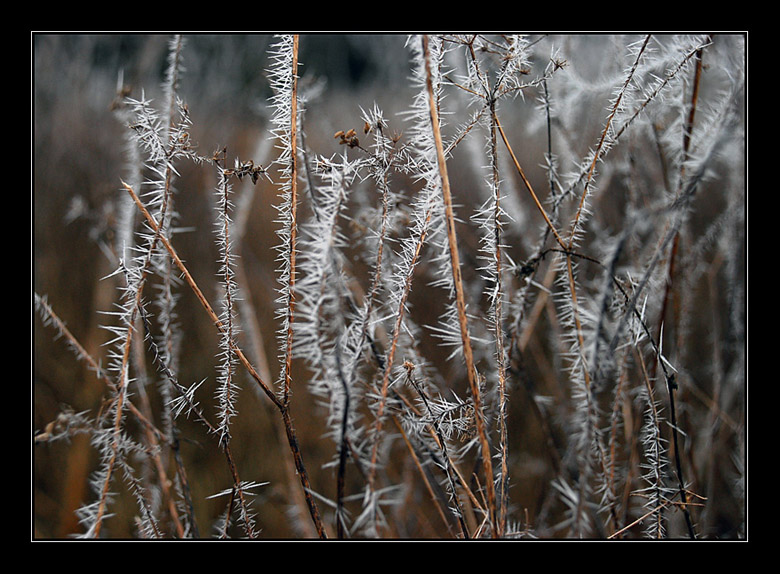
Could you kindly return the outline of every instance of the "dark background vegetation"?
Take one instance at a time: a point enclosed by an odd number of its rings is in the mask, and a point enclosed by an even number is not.
[[[115,284],[102,279],[114,270],[101,247],[113,234],[113,206],[125,168],[124,129],[111,110],[120,73],[134,96],[158,97],[166,67],[168,35],[73,35],[35,34],[31,37],[33,86],[32,290],[45,296],[89,352],[99,358],[110,335],[99,326],[107,319],[98,312],[111,309],[116,296]],[[187,102],[193,122],[192,137],[204,155],[225,145],[229,155],[266,164],[272,159],[265,144],[269,127],[267,65],[268,35],[203,35],[187,36],[179,94]],[[392,124],[403,130],[396,114],[409,106],[408,61],[404,35],[312,34],[301,40],[302,81],[327,80],[325,95],[308,105],[305,118],[307,145],[324,156],[342,151],[332,136],[337,129],[360,128],[360,107],[369,108],[376,101]],[[313,535],[306,517],[299,521],[290,518],[300,485],[291,478],[290,456],[278,418],[248,380],[244,380],[232,442],[242,477],[270,481],[254,503],[262,529],[270,538],[294,538]],[[98,459],[83,434],[69,441],[32,446],[32,537],[61,538],[81,532],[73,511],[93,497],[86,485]],[[39,431],[66,405],[77,411],[97,412],[106,389],[33,314],[32,430]],[[275,188],[263,182],[257,188],[249,230],[240,254],[248,271],[246,295],[255,306],[272,368],[276,370],[273,305],[277,286],[275,276]],[[180,224],[193,230],[177,237],[179,251],[210,300],[215,300],[218,252],[211,234],[214,172],[185,164],[177,183]],[[539,425],[528,415],[531,398],[520,389],[511,397],[509,414],[513,451],[513,504],[535,516],[539,494],[547,489],[552,478]],[[182,420],[184,447],[199,523],[210,525],[224,508],[224,500],[205,499],[231,484],[222,456],[197,424]],[[216,331],[185,288],[178,306],[183,333],[181,381],[214,380],[218,340]],[[334,470],[321,467],[335,456],[332,441],[321,436],[322,428],[317,406],[301,385],[293,394],[293,415],[314,490],[333,497]],[[743,523],[742,501],[731,492],[734,477],[722,470],[731,464],[728,460],[712,470],[707,495],[718,501],[706,525],[713,537],[734,538]],[[398,509],[396,537],[441,537],[441,525],[421,511],[429,502],[421,497]],[[130,496],[120,496],[112,511],[123,518],[109,521],[110,537],[133,538],[134,502]],[[524,367],[534,380],[543,382],[554,376],[543,346],[530,345]],[[544,187],[544,174],[539,167],[543,142],[517,150],[532,179]],[[728,459],[735,451],[732,431],[722,431],[723,420],[711,428],[712,448]],[[468,182],[479,183],[465,159],[456,155],[451,167],[458,194]],[[583,131],[590,144],[603,122],[605,104],[600,102],[592,127]],[[704,388],[701,396],[686,395],[684,400],[699,405],[709,400],[711,388]],[[415,308],[426,309],[425,290],[413,291]],[[517,116],[508,121],[508,132],[523,115],[522,101]],[[718,297],[704,289],[702,306]],[[739,408],[726,415],[741,416]],[[398,473],[414,471],[400,466]]]

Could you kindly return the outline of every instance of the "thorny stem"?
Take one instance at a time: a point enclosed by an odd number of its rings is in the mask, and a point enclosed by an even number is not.
[[[661,482],[660,477],[664,476],[662,468],[663,464],[660,451],[659,437],[655,436],[650,447],[653,452],[648,458],[653,461],[653,468],[652,470],[655,474],[653,488],[653,494],[655,498],[655,502],[661,502],[655,507],[658,511],[655,517],[655,524],[653,528],[658,538],[660,538],[663,531],[662,523],[663,517],[661,512],[664,502],[661,490]],[[654,395],[654,389],[647,371],[645,361],[641,353],[637,353],[637,360],[643,375],[643,380],[647,394],[646,407],[652,422],[653,432],[660,432],[660,419]]]
[[[240,506],[247,534],[251,539],[256,537],[249,515],[246,502],[238,473],[228,441],[224,435],[220,440],[220,444],[225,455],[234,483],[234,488],[238,493]],[[183,272],[185,268],[179,257],[175,253],[166,235],[162,233],[161,226],[157,224],[153,217],[145,208],[129,186],[124,184],[136,204],[141,208],[143,213],[156,235],[168,250],[171,257]],[[238,350],[234,344],[232,334],[232,327],[230,323],[226,326],[217,318],[216,322],[221,332],[229,337],[229,352]],[[197,289],[196,293],[199,299],[208,305],[204,295]],[[186,273],[190,285],[198,288],[190,274]],[[214,311],[208,306],[211,315],[216,318]],[[227,181],[222,182],[227,186]]]
[[[281,413],[290,447],[294,458],[296,468],[303,488],[309,511],[320,538],[326,538],[324,527],[315,501],[311,493],[310,481],[304,465],[296,435],[290,415],[288,405],[281,402],[256,371],[240,348],[234,342],[233,349],[238,359],[261,388]],[[163,244],[182,273],[184,278],[216,327],[222,332],[225,328],[198,286],[191,274],[178,255],[172,245],[165,237],[161,236]],[[125,188],[142,213],[153,230],[159,229],[155,219],[147,210],[131,187],[123,182]]]
[[[678,437],[676,417],[676,409],[674,397],[674,386],[667,375],[667,386],[670,399],[670,412],[673,436],[675,462],[683,511],[690,537],[696,539],[696,534],[687,504],[687,497],[683,479],[680,451],[678,443]],[[696,52],[696,66],[689,113],[684,130],[682,172],[681,176],[684,175],[684,165],[689,153],[690,141],[697,104],[702,68],[702,54],[703,48],[699,48]],[[669,272],[665,297],[660,318],[661,325],[663,324],[667,301],[671,288],[674,261],[677,251],[679,235],[675,233],[669,265]]]
[[[499,537],[503,535],[506,525],[506,518],[509,496],[508,489],[509,485],[508,468],[508,441],[506,421],[506,374],[506,358],[504,345],[503,304],[504,291],[503,282],[503,265],[501,224],[500,217],[501,212],[499,186],[498,157],[497,150],[495,100],[491,100],[491,124],[490,135],[491,163],[494,191],[495,192],[493,222],[495,238],[495,272],[496,290],[494,308],[493,326],[495,342],[495,350],[498,373],[499,416],[501,455],[501,481],[499,509],[500,513],[497,525]]]
[[[456,509],[455,513],[459,523],[464,538],[469,538],[468,529],[465,522],[460,502],[458,496],[455,481],[453,477],[450,463],[450,459],[445,438],[442,433],[439,423],[428,401],[426,394],[415,379],[413,373],[415,366],[408,362],[405,365],[407,372],[407,378],[419,395],[431,418],[431,425],[438,439],[439,445],[442,450],[442,455],[444,459],[444,468],[451,490],[451,496],[455,505]]]
[[[175,147],[177,142],[173,141],[175,135],[171,131],[175,126],[174,115],[176,107],[176,96],[178,80],[178,73],[181,63],[181,53],[183,46],[183,40],[181,35],[177,35],[175,39],[176,45],[171,56],[170,77],[168,83],[170,87],[170,98],[168,104],[168,125],[166,129],[168,136],[168,145],[172,151]],[[165,172],[165,184],[163,202],[161,209],[161,224],[171,226],[166,220],[172,217],[172,210],[169,206],[169,202],[172,202],[172,182],[174,171],[171,165],[167,162]],[[165,261],[164,292],[164,302],[167,313],[171,313],[173,303],[170,267],[170,261]],[[166,324],[166,349],[169,354],[173,351],[173,337],[169,324]]]
[[[477,378],[467,320],[465,296],[462,283],[460,263],[456,238],[453,207],[449,181],[440,128],[435,96],[432,82],[430,56],[428,49],[428,37],[424,35],[422,39],[424,56],[426,64],[426,80],[433,134],[435,139],[445,212],[450,257],[456,296],[456,302],[467,375],[474,405],[476,424],[481,447],[481,453],[485,476],[485,483],[491,530],[494,537],[498,535],[496,516],[495,486],[493,480],[492,458],[488,441],[481,401],[481,395]]]
[[[298,35],[293,35],[292,70],[291,68],[292,81],[290,135],[289,134],[291,148],[290,155],[290,228],[289,263],[287,325],[285,360],[285,375],[283,393],[283,403],[286,408],[289,402],[293,348],[293,327],[295,303],[296,244],[297,240],[297,175],[297,87],[298,49],[299,39]]]
[[[384,412],[389,390],[390,377],[397,348],[403,325],[404,313],[412,282],[414,269],[420,257],[427,234],[428,226],[432,215],[430,205],[426,212],[421,234],[416,242],[408,273],[406,277],[396,313],[396,318],[389,350],[385,362],[380,392],[380,397],[376,415],[373,443],[368,478],[369,491],[373,492],[377,466],[379,442],[379,435],[382,429]]]
[[[530,182],[527,178],[518,160],[517,159],[504,131],[502,125],[497,116],[495,116],[495,123],[500,135],[523,182],[530,194],[537,208],[544,219],[548,227],[553,234],[557,242],[564,250],[568,248],[559,234],[546,212],[534,190]]]
[[[639,64],[641,58],[649,42],[651,35],[647,35],[641,47],[638,52],[634,62],[617,97],[603,129],[589,168],[578,208],[571,227],[568,243],[568,247],[570,250],[576,238],[576,229],[583,212],[585,202],[594,173],[596,165],[599,159],[613,120],[620,106],[623,97],[630,83]]]
[[[320,538],[327,538],[316,504],[312,495],[308,477],[304,467],[300,449],[289,412],[289,394],[291,382],[291,374],[293,347],[293,326],[295,302],[295,297],[294,293],[296,266],[297,220],[297,180],[298,176],[297,151],[298,58],[299,35],[293,35],[292,64],[291,70],[292,80],[290,132],[290,166],[291,170],[290,177],[291,192],[290,203],[290,226],[289,279],[288,290],[287,347],[285,361],[285,378],[282,404],[280,408],[288,439],[301,480],[309,510]]]
[[[234,351],[233,298],[233,282],[230,258],[229,227],[230,220],[229,215],[229,187],[228,176],[220,166],[221,187],[222,231],[224,257],[223,261],[225,309],[225,318],[226,324],[224,336],[227,344],[224,371],[224,393],[221,431],[221,440],[230,441],[229,425],[231,405],[233,404],[233,368],[232,364]]]
[[[660,358],[662,349],[655,348],[665,376],[670,403],[670,412],[675,460],[675,467],[686,525],[690,538],[696,538],[695,530],[686,504],[687,499],[682,470],[682,465],[679,450],[676,416],[675,393],[676,386],[673,375],[669,374]],[[691,105],[683,133],[683,163],[681,169],[681,186],[684,181],[684,161],[688,157],[691,133],[697,105],[699,87],[702,68],[702,53],[704,46],[700,46],[695,50],[687,54],[674,71],[675,75],[691,57],[696,57],[696,68],[694,78],[694,84],[691,96]],[[667,301],[671,288],[673,265],[677,250],[679,222],[669,230],[661,243],[660,250],[665,250],[668,243],[672,241],[666,292],[664,298],[660,320],[661,324],[663,323]],[[698,180],[699,176],[695,175],[691,181],[685,184],[685,188],[678,191],[678,201],[688,202]],[[651,267],[657,263],[659,251],[653,259]],[[669,74],[667,80],[674,74]]]
[[[141,270],[129,319],[127,323],[127,331],[124,342],[120,370],[120,380],[117,386],[117,392],[115,409],[114,436],[111,446],[111,453],[106,470],[106,474],[99,500],[93,534],[98,539],[101,530],[103,517],[106,509],[106,501],[111,480],[118,455],[118,443],[122,428],[123,412],[129,379],[129,360],[134,327],[141,304],[143,289],[146,282],[154,253],[160,240],[166,240],[161,224],[154,229],[154,235]],[[167,203],[169,196],[170,171],[166,173],[166,188],[161,209],[161,213],[164,223],[167,213]]]

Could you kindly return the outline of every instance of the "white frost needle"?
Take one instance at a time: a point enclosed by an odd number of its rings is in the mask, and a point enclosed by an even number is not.
[[[248,482],[243,482],[237,487],[247,495],[257,495],[251,491],[253,490],[271,483],[269,482],[262,482],[246,481]],[[204,497],[207,499],[213,499],[225,496],[230,496],[236,491],[235,487],[231,487],[211,495]]]

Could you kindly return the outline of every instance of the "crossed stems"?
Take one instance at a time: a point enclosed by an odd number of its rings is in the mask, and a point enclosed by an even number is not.
[[[235,343],[231,342],[232,351],[251,376],[281,414],[290,448],[293,455],[295,467],[299,476],[308,508],[319,537],[326,538],[325,529],[317,506],[311,493],[312,492],[308,475],[304,465],[296,434],[290,414],[289,405],[287,401],[280,400],[252,365],[243,352]],[[221,333],[226,328],[213,309],[171,243],[164,235],[160,234],[160,239],[174,262],[213,323]],[[131,197],[155,233],[159,228],[159,224],[143,204],[130,185],[122,182],[125,189]],[[235,469],[230,458],[231,468],[236,479]],[[240,485],[236,482],[236,488]]]

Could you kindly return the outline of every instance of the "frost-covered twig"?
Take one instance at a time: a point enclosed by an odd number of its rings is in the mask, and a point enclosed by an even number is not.
[[[461,266],[459,257],[452,200],[443,143],[439,123],[439,112],[432,79],[432,60],[427,36],[422,37],[422,59],[426,72],[426,79],[431,127],[434,139],[444,208],[452,276],[454,285],[459,324],[465,362],[466,373],[470,388],[475,412],[477,431],[480,441],[490,522],[492,535],[498,536],[496,512],[495,487],[493,478],[492,455],[485,425],[481,393],[479,386],[468,324],[465,295],[461,275]]]
[[[282,366],[280,377],[282,401],[285,405],[289,400],[293,351],[296,267],[298,223],[297,219],[298,201],[298,150],[297,146],[298,106],[297,70],[298,66],[298,35],[282,35],[274,46],[271,56],[273,63],[269,71],[269,78],[273,90],[274,122],[275,127],[273,131],[279,142],[277,146],[280,152],[275,162],[281,167],[282,177],[280,185],[282,202],[278,205],[280,229],[277,233],[282,241],[278,248],[280,265],[279,273],[280,295],[278,301],[281,305],[278,314],[283,322],[279,330]]]

